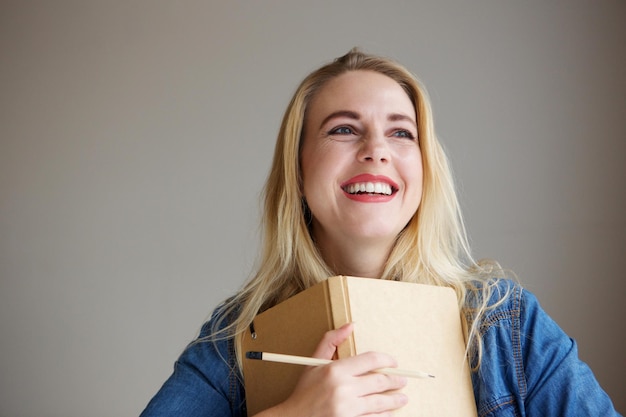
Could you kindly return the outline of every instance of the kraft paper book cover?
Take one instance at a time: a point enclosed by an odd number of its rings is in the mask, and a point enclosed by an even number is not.
[[[407,386],[402,390],[409,396],[409,404],[394,413],[395,417],[473,417],[477,416],[456,295],[452,289],[427,285],[357,277],[335,276],[306,290],[258,315],[243,340],[244,352],[255,351],[304,356],[311,356],[325,332],[351,322],[355,323],[353,335],[338,348],[338,359],[370,351],[385,352],[395,357],[399,368],[426,372],[436,377],[423,379],[409,378]],[[304,366],[255,360],[244,358],[243,369],[248,415],[252,415],[281,402],[289,396],[303,370]]]

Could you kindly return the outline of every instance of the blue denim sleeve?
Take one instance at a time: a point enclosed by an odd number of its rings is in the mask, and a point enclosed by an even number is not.
[[[242,398],[242,389],[237,377],[233,378],[233,372],[237,372],[228,364],[231,353],[229,344],[227,340],[221,340],[216,342],[208,341],[197,341],[189,345],[176,362],[172,374],[148,404],[140,417],[160,417],[164,416],[197,417],[205,416],[210,417],[245,417],[245,409]],[[204,325],[200,337],[209,334],[210,322]]]
[[[589,367],[579,359],[576,342],[565,334],[561,328],[550,318],[540,306],[535,296],[524,290],[520,305],[521,347],[525,379],[520,387],[521,391],[525,391],[525,407],[527,416],[602,416],[607,417],[619,415],[615,410],[610,399],[600,386]]]

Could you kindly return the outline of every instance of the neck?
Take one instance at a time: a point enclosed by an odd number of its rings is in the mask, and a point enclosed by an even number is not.
[[[335,242],[318,242],[317,243],[323,258],[330,268],[338,275],[343,275],[370,278],[381,278],[392,244],[383,244],[379,241],[375,243],[363,243],[359,244],[352,242],[346,244],[342,244]]]

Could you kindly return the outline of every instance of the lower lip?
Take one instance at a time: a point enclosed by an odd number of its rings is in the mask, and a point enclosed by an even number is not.
[[[344,191],[345,196],[350,199],[356,201],[360,202],[373,203],[382,203],[390,201],[394,198],[395,192],[390,195],[374,194],[369,194],[365,193],[361,194],[351,194]]]

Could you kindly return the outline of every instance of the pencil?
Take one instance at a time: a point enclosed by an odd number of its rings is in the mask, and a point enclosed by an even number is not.
[[[332,360],[307,357],[282,354],[265,352],[249,351],[246,354],[246,358],[251,359],[269,361],[282,363],[312,366],[320,366],[328,364],[332,362]],[[374,372],[390,375],[395,375],[414,378],[435,378],[435,376],[425,372],[408,370],[396,368],[383,368],[373,371]]]

